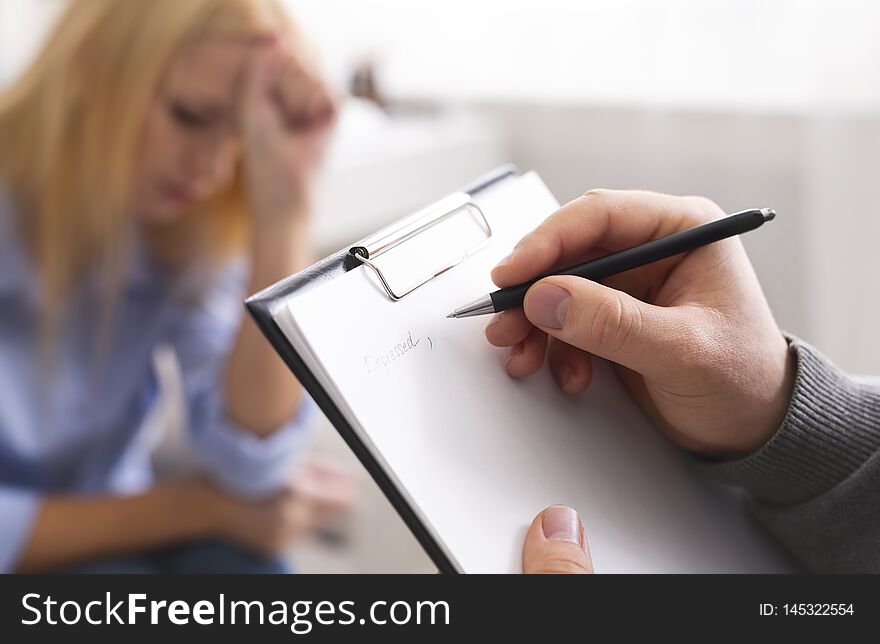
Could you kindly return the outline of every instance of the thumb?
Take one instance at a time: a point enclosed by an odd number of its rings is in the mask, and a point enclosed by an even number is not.
[[[676,331],[675,317],[668,309],[645,303],[625,293],[586,279],[574,276],[554,276],[539,281],[528,290],[524,302],[524,312],[530,322],[552,336],[564,342],[643,374],[657,361],[657,357],[668,354]]]
[[[576,512],[567,506],[555,505],[544,510],[533,520],[526,537],[523,549],[523,573],[528,574],[584,574],[593,573],[592,562],[582,524]]]

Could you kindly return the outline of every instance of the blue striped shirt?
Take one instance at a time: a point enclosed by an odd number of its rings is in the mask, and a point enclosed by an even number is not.
[[[247,265],[239,259],[212,273],[192,270],[177,274],[152,261],[139,245],[130,258],[116,311],[98,343],[103,301],[93,280],[85,280],[64,309],[49,370],[45,368],[41,322],[41,282],[15,228],[12,202],[0,191],[0,518],[0,572],[13,570],[27,540],[42,498],[50,494],[136,493],[152,484],[147,416],[158,400],[158,384],[151,357],[156,346],[165,342],[175,349],[180,363],[187,406],[189,439],[200,465],[222,485],[240,495],[263,495],[279,488],[288,478],[292,460],[304,445],[308,415],[313,415],[314,405],[306,396],[295,419],[263,439],[237,426],[225,413],[222,382],[224,364],[241,322]]]

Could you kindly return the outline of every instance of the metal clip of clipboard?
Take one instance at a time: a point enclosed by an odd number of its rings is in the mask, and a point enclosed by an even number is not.
[[[480,249],[491,239],[492,231],[488,221],[481,209],[471,199],[469,193],[457,192],[430,206],[411,215],[363,240],[360,244],[349,249],[350,254],[375,272],[384,289],[393,301],[399,300],[436,277],[449,270]],[[401,292],[397,292],[391,285],[383,272],[373,260],[401,244],[467,209],[485,235],[484,239],[464,251],[428,274]]]

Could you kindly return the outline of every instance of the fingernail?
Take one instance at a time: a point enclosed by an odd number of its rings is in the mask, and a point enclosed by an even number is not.
[[[545,510],[542,516],[542,528],[545,538],[550,539],[570,542],[581,546],[581,522],[578,515],[572,508],[562,505],[555,505]]]
[[[538,284],[529,290],[525,303],[525,312],[530,321],[537,325],[554,329],[559,329],[563,328],[571,300],[571,295],[566,289],[550,284]]]

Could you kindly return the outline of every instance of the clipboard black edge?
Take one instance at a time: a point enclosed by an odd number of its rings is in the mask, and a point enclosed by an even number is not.
[[[349,245],[307,268],[247,298],[244,303],[247,311],[262,332],[313,399],[370,475],[441,573],[446,574],[455,574],[459,572],[372,455],[297,352],[272,318],[278,303],[291,293],[335,277],[354,267],[346,261],[350,256]],[[516,166],[510,164],[498,167],[461,190],[472,195],[509,178],[520,174]]]

